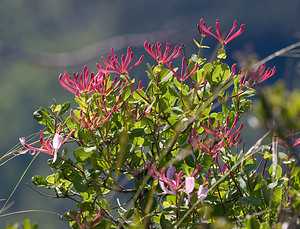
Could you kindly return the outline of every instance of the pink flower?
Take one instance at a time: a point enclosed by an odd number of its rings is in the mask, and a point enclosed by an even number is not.
[[[81,120],[79,121],[76,117],[73,110],[71,108],[71,117],[80,125],[86,129],[92,131],[99,127],[101,125],[109,120],[113,113],[119,110],[123,106],[123,102],[118,108],[117,106],[121,100],[121,96],[120,95],[117,101],[112,108],[108,111],[105,100],[104,95],[102,95],[101,104],[97,98],[96,102],[100,110],[102,111],[103,115],[98,116],[98,112],[93,113],[93,114],[88,113],[84,113],[81,109],[80,114]]]
[[[232,125],[229,130],[228,124],[229,122],[229,114],[226,118],[225,126],[222,126],[218,119],[218,128],[215,127],[212,122],[210,117],[208,118],[210,126],[215,130],[213,131],[209,130],[206,126],[204,121],[203,120],[202,125],[204,129],[206,132],[218,137],[219,137],[222,143],[222,146],[226,147],[225,146],[230,148],[239,144],[242,140],[243,139],[238,140],[239,136],[240,136],[240,132],[243,127],[243,123],[241,123],[240,127],[235,131],[232,133],[231,133],[233,130],[239,119],[239,118],[240,117],[236,116]]]
[[[80,229],[88,229],[93,228],[102,222],[102,217],[100,217],[102,213],[102,209],[100,209],[98,213],[91,222],[87,222],[84,217],[82,211],[81,207],[80,206],[79,213],[76,217],[72,214],[71,209],[69,212],[69,216],[76,222]],[[83,223],[81,222],[82,220],[83,222]]]
[[[140,80],[138,84],[138,89],[144,90],[146,88],[142,86],[142,81]]]
[[[236,20],[235,20],[232,28],[225,39],[223,37],[219,27],[219,21],[217,18],[216,23],[216,28],[217,36],[210,32],[210,30],[205,27],[205,22],[204,24],[203,18],[201,18],[200,23],[200,27],[204,32],[209,34],[216,38],[222,45],[224,45],[228,43],[235,38],[240,35],[243,31],[245,27],[245,24],[242,24],[240,28],[235,34],[231,35],[235,29],[237,24]]]
[[[208,189],[209,191],[208,187],[203,187],[203,185],[200,185],[197,193],[198,199],[200,199],[203,203],[203,200],[207,197]]]
[[[214,130],[213,139],[214,140],[208,139],[208,132],[206,136],[206,142],[205,140],[204,145],[200,140],[200,138],[198,134],[196,134],[195,129],[195,128],[192,129],[192,133],[189,137],[189,140],[191,144],[195,146],[195,147],[204,151],[204,153],[205,153],[214,157],[215,159],[223,146],[221,141],[217,141],[216,138],[216,134],[217,136],[216,130]]]
[[[162,46],[158,41],[155,45],[152,45],[146,41],[145,40],[144,46],[145,50],[156,60],[158,64],[167,64],[172,60],[178,57],[181,53],[182,48],[180,47],[175,46],[174,50],[169,56],[169,54],[171,50],[171,45],[170,43],[166,43],[166,48],[163,56],[161,50]]]
[[[173,70],[172,62],[170,62],[169,66],[171,70],[178,80],[182,82],[184,81],[197,71],[198,67],[198,63],[196,63],[195,67],[194,65],[194,69],[190,72],[189,73],[189,69],[188,65],[185,69],[186,62],[186,58],[184,57],[183,56],[182,63],[181,76],[180,76],[176,73],[177,72]]]
[[[265,63],[263,64],[262,64],[260,68],[258,66],[251,74],[249,78],[248,75],[248,74],[243,75],[243,71],[242,70],[239,74],[241,75],[240,85],[245,87],[247,82],[249,88],[250,85],[250,87],[254,85],[254,84],[258,84],[266,80],[275,74],[276,69],[275,65],[272,69],[268,68],[265,72],[266,67]],[[251,83],[252,79],[254,81]]]
[[[133,53],[130,47],[128,47],[127,52],[126,59],[124,55],[121,56],[121,62],[120,64],[119,60],[115,54],[113,49],[111,49],[111,55],[108,55],[108,60],[107,62],[103,56],[102,59],[102,60],[106,67],[114,70],[109,70],[106,72],[115,73],[119,73],[117,74],[128,76],[128,71],[139,64],[140,64],[143,59],[143,56],[141,56],[137,62],[133,65],[130,68],[129,65],[132,61],[133,55]]]
[[[154,165],[153,164],[150,168],[150,164],[148,164],[148,171],[152,177],[158,180],[161,188],[164,192],[164,194],[167,194],[178,195],[178,192],[184,191],[188,196],[188,199],[190,194],[194,189],[195,183],[195,179],[194,177],[197,173],[199,169],[199,165],[197,165],[197,166],[193,173],[189,176],[185,178],[185,181],[182,181],[181,178],[183,171],[178,172],[180,173],[175,173],[176,169],[174,166],[170,166],[167,171],[167,176],[165,176],[165,168],[162,168],[162,170],[160,174],[154,167]],[[184,184],[185,185],[185,189],[181,189],[181,188]],[[168,190],[165,185],[169,185],[169,189]]]
[[[62,127],[60,124],[58,133],[55,133],[54,138],[53,136],[52,144],[51,144],[49,139],[45,140],[43,136],[41,129],[40,132],[40,142],[43,148],[37,148],[29,146],[26,142],[25,136],[19,139],[21,143],[27,150],[35,152],[36,151],[37,151],[48,154],[53,156],[53,164],[56,160],[58,155],[58,151],[61,146],[74,134],[76,130],[71,131],[63,141],[62,138],[61,133],[62,129]]]
[[[147,106],[144,108],[140,114],[138,114],[139,109],[137,108],[139,108],[139,104],[137,102],[135,105],[134,114],[131,110],[131,108],[130,108],[128,103],[126,103],[126,105],[127,109],[136,121],[139,121],[149,116],[152,112],[152,108],[151,107],[149,111],[148,112],[147,114],[146,111],[148,108]]]
[[[298,147],[300,144],[300,138],[299,138],[294,142],[293,147]]]
[[[108,95],[112,93],[120,87],[122,83],[122,81],[119,81],[117,84],[117,75],[111,83],[110,78],[108,73],[109,69],[107,66],[104,70],[102,67],[97,64],[98,65],[96,65],[99,70],[97,75],[95,77],[94,82],[93,80],[92,90],[96,93],[103,95]]]
[[[197,26],[199,32],[202,37],[205,37],[208,33],[205,31],[203,29],[200,25],[201,24],[201,20],[199,25],[198,23]],[[214,28],[212,27],[210,27],[206,30],[210,31]],[[205,28],[205,24],[203,21],[203,25]]]
[[[81,93],[86,93],[88,94],[92,92],[92,88],[96,86],[94,83],[95,74],[93,71],[89,76],[89,70],[88,72],[87,67],[86,65],[83,69],[83,73],[73,73],[73,76],[74,80],[72,80],[70,76],[68,76],[67,72],[64,72],[64,74],[60,74],[59,77],[59,81],[63,88],[64,88],[74,94],[78,97]]]

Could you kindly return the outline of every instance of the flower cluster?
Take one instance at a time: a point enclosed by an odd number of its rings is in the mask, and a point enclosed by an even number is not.
[[[167,174],[165,174],[165,168],[163,167],[160,174],[155,168],[153,164],[151,167],[149,163],[148,166],[148,171],[151,176],[159,181],[159,184],[162,190],[163,190],[163,194],[169,194],[177,196],[181,198],[183,197],[179,193],[184,192],[187,196],[187,203],[190,202],[190,196],[193,191],[194,191],[195,185],[195,176],[197,173],[199,169],[199,165],[198,164],[196,168],[191,175],[187,176],[184,181],[181,178],[183,173],[182,169],[179,173],[175,173],[176,169],[174,166],[170,166],[167,170]],[[200,185],[198,190],[197,195],[199,199],[204,200],[206,197],[208,192],[208,188],[207,187],[203,187],[203,185]],[[167,184],[169,188],[166,187]]]
[[[115,73],[128,77],[128,71],[130,70],[139,64],[140,64],[143,59],[143,56],[141,56],[137,62],[133,65],[130,68],[129,65],[132,61],[133,57],[133,53],[130,47],[128,47],[126,57],[126,59],[124,55],[121,56],[121,62],[120,64],[119,60],[115,54],[113,49],[111,49],[111,53],[112,54],[108,55],[108,60],[104,60],[106,59],[103,57],[102,58],[103,63],[110,69],[106,72]]]
[[[203,31],[202,34],[205,33],[212,35],[214,37],[223,45],[227,44],[232,40],[238,36],[241,35],[245,27],[245,24],[242,24],[240,28],[237,32],[232,35],[233,32],[236,28],[237,24],[236,20],[235,20],[232,28],[228,34],[225,39],[224,39],[219,26],[219,21],[217,18],[216,23],[216,28],[217,36],[210,32],[211,30],[211,28],[206,29],[205,24],[203,18],[200,21],[199,31],[200,29]]]
[[[172,61],[170,64],[170,66],[169,64],[171,70],[178,80],[182,82],[189,78],[189,77],[197,71],[198,67],[198,63],[196,63],[193,70],[191,71],[189,71],[189,66],[186,66],[185,68],[186,63],[186,59],[187,58],[183,57],[182,62],[181,75],[180,77],[174,69],[173,70]]]
[[[64,140],[61,134],[62,128],[62,124],[61,126],[60,124],[58,133],[55,133],[54,137],[53,138],[52,144],[51,144],[49,139],[46,140],[44,139],[42,131],[40,129],[40,140],[41,146],[44,148],[36,148],[31,146],[26,143],[26,141],[25,137],[23,137],[19,139],[21,144],[29,151],[33,151],[33,152],[37,151],[48,154],[53,156],[53,163],[55,162],[58,156],[58,151],[61,146],[76,132],[76,129],[70,132]]]
[[[180,47],[175,46],[174,50],[169,56],[170,50],[171,52],[171,45],[170,43],[166,43],[166,48],[164,53],[162,56],[162,52],[161,50],[162,46],[159,42],[154,45],[152,45],[146,41],[145,40],[144,46],[145,50],[156,60],[158,64],[166,64],[168,65],[170,61],[176,58],[181,54],[182,48]]]
[[[266,66],[266,64],[264,63],[259,67],[255,68],[255,69],[248,77],[248,73],[243,74],[243,70],[242,69],[239,73],[239,75],[241,75],[240,85],[244,87],[251,87],[257,84],[261,83],[269,78],[275,74],[276,69],[275,65],[272,69],[270,68],[268,68],[265,72]]]
[[[83,215],[82,209],[80,207],[79,211],[79,215],[78,213],[76,217],[75,217],[72,212],[73,211],[69,211],[69,215],[71,218],[71,219],[75,221],[77,225],[80,229],[88,229],[93,228],[100,224],[102,220],[103,217],[101,216],[102,212],[102,209],[99,210],[98,214],[94,217],[92,221],[88,222],[86,220]]]
[[[94,84],[95,80],[95,74],[93,71],[90,75],[86,65],[83,69],[83,73],[73,73],[73,77],[74,79],[73,81],[66,71],[64,74],[60,74],[59,77],[59,81],[63,88],[78,96],[82,93],[86,93],[88,94],[92,92],[92,90],[96,85]]]
[[[102,95],[101,100],[97,99],[96,101],[97,107],[102,111],[103,115],[98,116],[98,112],[92,113],[92,114],[88,111],[84,112],[83,110],[80,110],[80,115],[81,119],[80,122],[76,115],[75,115],[73,110],[71,110],[71,117],[80,125],[86,129],[92,131],[99,127],[101,125],[109,120],[113,113],[114,113],[119,110],[120,110],[123,105],[123,102],[120,106],[119,104],[121,100],[121,96],[119,96],[117,101],[116,102],[109,111],[107,107],[106,102],[104,95]]]

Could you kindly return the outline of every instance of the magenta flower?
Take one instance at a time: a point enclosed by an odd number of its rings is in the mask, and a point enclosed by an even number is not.
[[[132,61],[133,55],[133,53],[130,47],[128,47],[127,52],[126,59],[124,55],[121,56],[121,62],[120,64],[119,60],[115,54],[113,49],[111,49],[111,55],[108,55],[108,60],[107,62],[103,56],[102,59],[102,60],[105,65],[108,68],[113,70],[107,70],[107,72],[114,73],[119,73],[117,74],[128,76],[128,71],[139,64],[140,64],[143,59],[144,56],[141,56],[137,62],[133,65],[130,68],[129,65]]]
[[[109,110],[108,109],[105,102],[104,97],[104,95],[102,96],[101,105],[98,99],[96,101],[98,106],[104,115],[102,115],[98,116],[98,112],[93,113],[95,114],[84,113],[81,109],[80,113],[80,117],[81,117],[80,121],[77,119],[75,115],[73,110],[71,108],[71,117],[80,125],[86,129],[92,131],[99,127],[101,125],[109,120],[113,113],[119,110],[123,105],[122,103],[118,108],[117,106],[121,99],[120,95],[114,106]]]
[[[243,127],[243,123],[241,123],[240,127],[232,133],[231,133],[233,130],[239,119],[239,118],[240,117],[236,116],[232,125],[229,130],[228,124],[229,122],[229,114],[226,118],[225,127],[220,124],[219,119],[218,122],[218,128],[215,127],[212,122],[210,117],[208,118],[210,126],[215,130],[213,131],[209,130],[206,126],[204,121],[203,120],[202,125],[205,131],[217,137],[219,137],[222,143],[222,146],[231,148],[232,147],[238,145],[242,140],[243,139],[238,140],[239,136],[240,136],[240,132]]]
[[[173,70],[172,62],[171,61],[169,65],[170,69],[179,81],[183,82],[184,81],[197,71],[198,67],[198,63],[196,63],[195,67],[194,65],[194,69],[190,72],[189,71],[189,66],[185,67],[186,63],[186,58],[184,57],[183,56],[182,63],[181,76],[180,76],[176,73],[177,72]]]
[[[111,82],[105,73],[101,73],[95,78],[94,83],[94,85],[92,89],[95,93],[98,93],[102,95],[108,95],[112,93],[120,87],[122,83],[122,81],[119,81],[117,84],[117,77],[116,75],[114,79],[111,84]]]
[[[142,86],[142,81],[140,80],[138,84],[138,89],[144,90],[146,88]]]
[[[199,25],[198,23],[197,26],[197,27],[201,37],[205,37],[208,33],[205,31],[203,29],[200,24],[201,24],[201,20]],[[214,28],[212,27],[210,27],[206,30],[210,31]],[[205,24],[203,21],[203,25],[205,28]]]
[[[161,51],[162,45],[158,42],[154,45],[152,45],[146,41],[145,40],[144,46],[145,50],[156,60],[158,64],[167,64],[172,60],[176,58],[181,54],[182,48],[180,47],[175,46],[174,50],[169,56],[169,54],[171,50],[171,45],[170,43],[166,43],[166,48],[163,56]]]
[[[54,138],[53,136],[52,144],[51,144],[49,139],[45,140],[43,136],[41,129],[40,132],[40,142],[43,148],[37,148],[29,146],[26,142],[25,136],[19,139],[21,143],[27,150],[35,152],[36,151],[37,151],[48,154],[53,156],[53,164],[56,160],[58,155],[58,151],[61,146],[74,134],[76,130],[71,131],[63,141],[62,138],[61,133],[62,129],[62,127],[60,124],[58,133],[55,133]]]
[[[93,228],[102,222],[102,217],[100,217],[102,213],[102,209],[100,209],[98,213],[91,222],[87,222],[84,217],[82,211],[81,207],[79,210],[79,214],[77,214],[76,218],[72,213],[70,209],[69,213],[69,216],[76,222],[80,229],[88,229]],[[83,223],[81,222],[82,220],[83,222]]]
[[[225,39],[224,39],[220,30],[219,24],[219,20],[217,18],[216,23],[216,28],[217,36],[210,32],[210,30],[205,27],[205,22],[204,24],[203,18],[201,18],[200,23],[200,27],[204,32],[209,34],[216,38],[222,45],[224,45],[228,43],[235,38],[240,35],[243,31],[245,27],[245,24],[242,24],[240,28],[237,32],[232,35],[231,35],[235,29],[237,24],[236,20],[235,20],[232,28]]]
[[[208,187],[203,187],[203,185],[200,185],[197,193],[198,199],[200,199],[201,202],[203,202],[203,200],[207,197],[208,191],[209,190]]]
[[[64,74],[60,74],[59,77],[59,81],[63,88],[64,88],[74,94],[78,97],[81,93],[85,93],[89,94],[92,92],[92,88],[96,86],[94,83],[95,74],[93,71],[89,76],[89,70],[88,72],[87,67],[86,65],[83,69],[83,73],[73,73],[73,76],[74,80],[71,79],[71,76],[68,76],[67,72],[64,72]]]
[[[182,191],[186,193],[187,194],[189,199],[190,192],[191,193],[194,189],[195,183],[195,179],[194,177],[197,173],[199,169],[199,164],[194,171],[190,176],[186,177],[186,178],[184,182],[181,178],[183,171],[178,172],[180,173],[175,173],[176,169],[174,166],[170,166],[167,171],[167,177],[165,174],[165,168],[162,168],[162,170],[160,174],[154,167],[154,165],[153,164],[150,168],[150,164],[148,164],[148,171],[152,177],[158,180],[161,188],[162,189],[164,194],[167,194],[178,195],[178,193]],[[185,189],[180,188],[184,185],[185,185]],[[165,187],[166,184],[169,188]]]
[[[293,147],[298,147],[300,144],[300,138],[299,138],[294,142]]]
[[[195,128],[192,129],[192,133],[189,137],[189,140],[191,144],[197,148],[202,150],[203,152],[216,158],[220,151],[223,146],[223,142],[219,141],[216,140],[216,134],[217,136],[216,130],[214,130],[213,139],[214,140],[208,139],[208,134],[207,132],[206,140],[204,143],[204,145],[200,140],[200,138],[198,134],[196,134],[195,129]]]
[[[252,86],[255,84],[258,84],[266,80],[275,74],[276,69],[275,65],[272,69],[268,68],[265,72],[266,66],[265,64],[266,63],[262,64],[260,68],[258,66],[251,74],[249,78],[248,75],[248,74],[243,75],[243,71],[240,71],[240,75],[242,75],[240,82],[241,87],[242,86],[246,86],[247,85],[251,87]],[[250,82],[253,81],[252,83]]]
[[[138,114],[139,108],[139,104],[137,103],[135,104],[135,108],[133,113],[131,110],[131,108],[130,108],[128,103],[126,103],[127,110],[129,111],[129,112],[133,117],[136,121],[139,121],[149,116],[152,112],[152,108],[151,107],[149,111],[148,112],[147,114],[146,111],[149,108],[146,106],[139,115],[139,112]]]

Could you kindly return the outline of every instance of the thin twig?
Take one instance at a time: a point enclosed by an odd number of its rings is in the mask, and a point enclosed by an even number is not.
[[[274,57],[282,56],[288,52],[289,51],[295,48],[300,46],[300,42],[296,42],[298,43],[295,43],[280,50],[279,50],[272,54],[262,60],[258,62],[253,65],[252,64],[252,68],[255,68],[271,60],[272,59],[276,58]]]

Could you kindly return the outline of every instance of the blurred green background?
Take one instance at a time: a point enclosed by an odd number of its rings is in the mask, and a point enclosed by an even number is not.
[[[207,26],[215,26],[215,20],[219,17],[221,30],[226,32],[231,28],[233,21],[237,19],[238,25],[245,23],[246,28],[242,36],[232,41],[228,46],[228,64],[241,63],[250,55],[254,54],[261,59],[288,45],[299,41],[298,30],[300,33],[300,0],[254,0],[250,1],[238,0],[216,1],[188,0],[184,1],[168,0],[163,1],[159,0],[146,1],[136,0],[100,0],[96,1],[62,0],[0,0],[0,111],[1,115],[0,124],[0,148],[1,156],[8,152],[14,145],[18,144],[18,137],[27,136],[38,131],[40,127],[32,118],[32,113],[41,106],[46,107],[51,106],[54,97],[59,104],[67,100],[74,101],[73,96],[62,88],[58,81],[58,75],[65,71],[69,73],[81,71],[84,65],[88,65],[89,69],[96,70],[95,63],[99,62],[102,55],[106,57],[110,48],[116,48],[120,50],[116,53],[125,53],[128,44],[134,47],[134,59],[137,60],[144,51],[141,45],[143,40],[167,42],[179,45],[184,43],[187,48],[187,56],[197,51],[192,39],[199,39],[197,25],[203,17]],[[41,209],[61,213],[73,207],[71,201],[51,199],[38,195],[27,186],[32,176],[37,174],[45,176],[51,173],[46,163],[48,155],[40,154],[29,169],[11,200],[12,206],[4,213],[30,209]],[[7,199],[32,158],[29,154],[15,158],[0,167],[0,199]],[[293,89],[299,86],[300,61],[296,58],[286,57],[279,57],[266,64],[271,67],[276,64],[277,70],[276,76],[272,80],[268,80],[269,85],[280,78],[286,81],[288,88]],[[0,228],[4,228],[6,222],[22,222],[26,217],[39,223],[39,228],[47,229],[54,228],[67,228],[67,223],[57,219],[57,216],[44,213],[26,213],[0,218]],[[146,75],[144,71],[147,61],[152,59],[146,58],[132,76],[146,81]],[[218,43],[214,38],[210,37],[205,40],[205,44],[213,47]],[[210,55],[214,49],[205,51],[204,55]],[[123,34],[132,34],[125,38]],[[111,39],[119,35],[119,39]],[[60,53],[60,56],[50,54]],[[163,37],[161,32],[166,32]],[[94,51],[99,49],[99,53]]]

